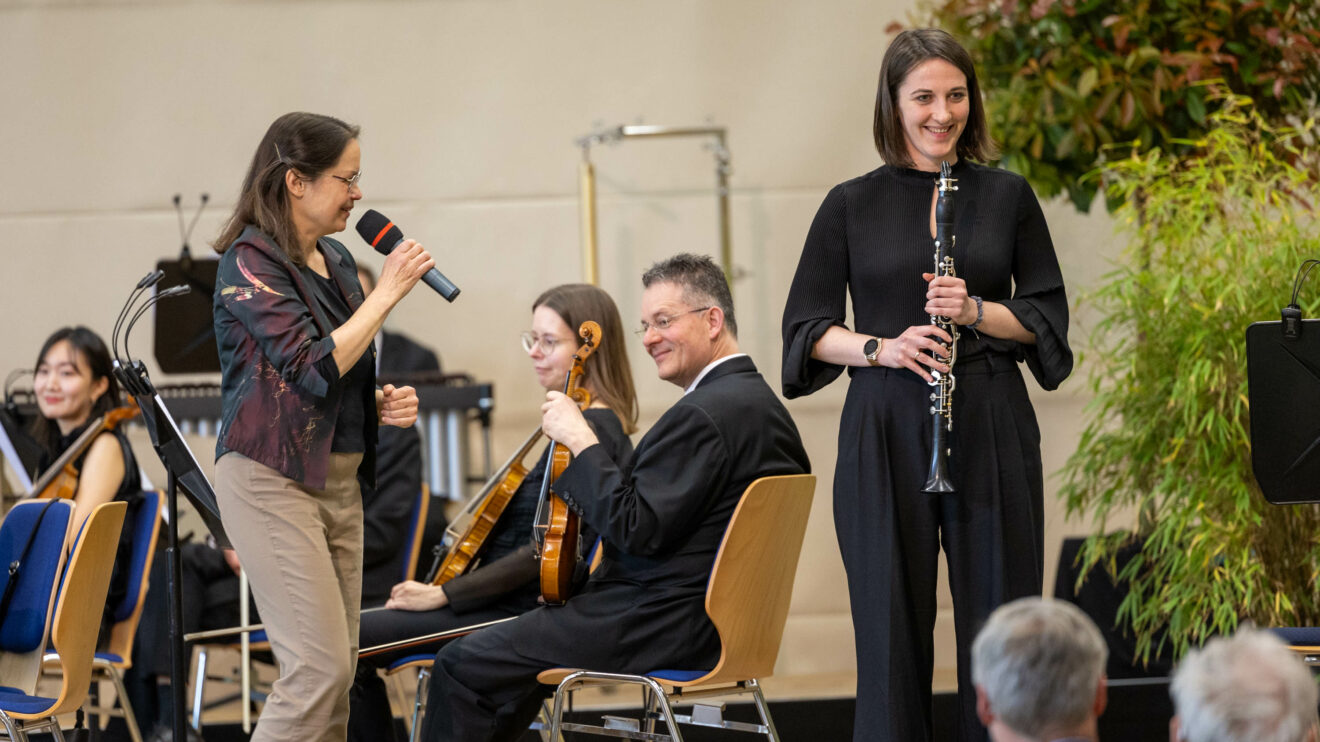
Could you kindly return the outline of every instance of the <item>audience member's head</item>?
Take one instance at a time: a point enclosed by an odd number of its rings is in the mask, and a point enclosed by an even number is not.
[[[1066,737],[1096,740],[1096,720],[1106,705],[1105,665],[1108,650],[1096,625],[1079,609],[1070,603],[1032,597],[1016,600],[995,610],[972,644],[972,672],[977,694],[977,712],[996,742],[1015,740],[1048,740]]]
[[[1281,641],[1268,633],[1245,627],[1233,636],[1213,639],[1201,649],[1190,652],[1177,667],[1170,689],[1176,713],[1170,728],[1170,738],[1175,742],[1314,742],[1316,735],[1318,693],[1316,684],[1307,668]]]

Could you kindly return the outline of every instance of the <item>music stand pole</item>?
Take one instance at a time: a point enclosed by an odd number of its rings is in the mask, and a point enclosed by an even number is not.
[[[144,369],[139,366],[131,369],[117,368],[122,381],[127,380],[124,386],[134,392],[134,399],[143,412],[142,420],[167,474],[167,495],[169,519],[167,556],[171,654],[171,702],[175,740],[186,741],[185,701],[187,661],[183,639],[182,584],[182,570],[178,531],[178,496],[180,489],[189,499],[220,546],[228,546],[229,542],[219,518],[219,511],[214,492],[160,396],[156,391]]]
[[[171,699],[173,740],[187,741],[185,708],[186,690],[186,672],[183,637],[182,588],[182,572],[178,530],[177,481],[173,471],[167,465],[168,544],[166,552],[168,572],[167,585],[170,612],[169,629],[171,648]]]

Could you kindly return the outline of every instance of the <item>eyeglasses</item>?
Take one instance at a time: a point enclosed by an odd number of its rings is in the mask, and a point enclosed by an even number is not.
[[[331,177],[344,183],[350,191],[356,186],[358,186],[363,172],[360,170],[350,178],[346,178],[342,176],[331,174]]]
[[[566,342],[562,339],[549,335],[539,336],[529,331],[525,331],[520,334],[521,345],[525,352],[532,353],[538,346],[544,355],[551,355],[560,342]]]
[[[659,332],[665,331],[678,319],[683,316],[706,311],[713,308],[709,306],[699,308],[686,311],[673,316],[659,316],[652,322],[642,321],[640,327],[635,331],[637,335],[641,336],[645,335],[648,330],[653,329]]]

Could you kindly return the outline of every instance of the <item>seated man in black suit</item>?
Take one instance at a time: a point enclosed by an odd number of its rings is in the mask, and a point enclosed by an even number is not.
[[[540,671],[562,665],[636,674],[661,668],[710,669],[718,660],[721,642],[704,609],[706,583],[726,527],[744,489],[758,477],[807,472],[809,463],[798,432],[786,410],[747,356],[739,352],[730,290],[720,268],[707,257],[680,255],[652,266],[643,277],[642,338],[662,378],[684,389],[686,394],[657,421],[622,468],[609,458],[571,399],[551,391],[543,408],[543,430],[572,451],[574,460],[555,484],[555,490],[604,540],[604,558],[581,592],[561,606],[546,606],[451,643],[437,655],[422,738],[431,741],[515,740],[526,730],[546,692],[535,679]]]

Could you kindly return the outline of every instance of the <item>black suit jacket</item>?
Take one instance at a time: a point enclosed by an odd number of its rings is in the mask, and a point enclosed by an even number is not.
[[[523,618],[532,624],[515,636],[515,648],[527,657],[539,656],[539,645],[570,647],[584,666],[640,673],[661,668],[710,669],[719,657],[720,640],[704,609],[706,584],[729,519],[746,487],[758,477],[809,472],[809,461],[792,418],[747,356],[730,359],[711,370],[695,389],[670,408],[644,436],[627,466],[618,466],[596,445],[581,452],[555,484],[555,490],[606,540],[603,560],[581,593],[562,606],[537,610]]]
[[[382,341],[380,353],[380,376],[387,377],[392,375],[425,372],[440,374],[442,365],[434,351],[414,341],[405,335],[384,331],[382,335]]]
[[[378,432],[376,486],[364,499],[364,537],[362,598],[364,607],[383,604],[393,585],[401,581],[410,514],[423,480],[420,436],[415,427],[403,429],[391,426],[381,426]],[[384,336],[379,361],[381,377],[387,379],[392,375],[421,372],[439,372],[439,364],[434,352],[402,335],[386,332]]]

